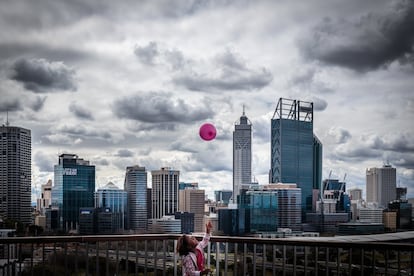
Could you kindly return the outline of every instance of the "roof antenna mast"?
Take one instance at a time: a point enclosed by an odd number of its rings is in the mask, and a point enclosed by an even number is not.
[[[9,126],[8,113],[8,109],[6,112],[6,126]]]

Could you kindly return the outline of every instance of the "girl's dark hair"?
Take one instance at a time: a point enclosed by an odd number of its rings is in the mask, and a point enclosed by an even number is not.
[[[187,237],[188,236],[184,235],[180,237],[177,242],[177,247],[176,251],[178,252],[180,256],[187,255],[191,250],[188,243]]]

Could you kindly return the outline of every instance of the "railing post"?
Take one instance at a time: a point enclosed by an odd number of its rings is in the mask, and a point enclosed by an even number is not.
[[[100,255],[99,250],[99,242],[97,242],[99,241],[95,242],[95,246],[96,260],[96,265],[95,272],[96,270],[96,275],[100,275],[99,272],[99,253]]]
[[[224,261],[225,265],[224,270],[226,276],[228,272],[228,242],[225,242],[225,250]]]
[[[233,275],[237,275],[238,261],[238,243],[235,243],[234,246],[234,270]]]
[[[293,246],[293,275],[296,275],[296,257],[297,259],[296,251],[297,247],[295,246]]]
[[[175,250],[177,247],[177,241],[178,240],[174,239],[174,246],[173,250],[174,262],[174,276],[177,276],[177,252],[176,254]],[[210,244],[208,244],[208,259],[207,268],[210,268]]]
[[[246,275],[247,265],[246,259],[247,257],[246,258],[247,252],[247,244],[245,243],[242,245],[244,246],[243,257],[243,275]]]
[[[144,243],[145,258],[144,259],[145,266],[144,267],[144,275],[147,275],[147,271],[148,259],[148,255],[147,240],[145,240]]]
[[[104,275],[109,275],[109,259],[110,261],[109,257],[110,243],[110,241],[107,241],[106,244],[106,274]]]
[[[126,275],[130,274],[129,273],[129,246],[128,239],[125,244],[126,250],[125,265]]]
[[[364,274],[364,257],[365,253],[363,248],[361,248],[361,266],[360,264],[361,270],[361,276],[365,275]]]
[[[216,275],[219,276],[220,272],[220,268],[219,264],[220,264],[219,260],[220,254],[219,255],[220,247],[220,243],[218,242],[216,242]]]
[[[263,260],[262,264],[263,268],[263,272],[262,275],[265,276],[266,274],[266,246],[264,243],[262,246],[263,251],[262,260]]]
[[[287,275],[286,274],[286,268],[285,270],[286,266],[285,268],[286,264],[286,245],[283,245],[283,255],[282,259],[283,263],[282,262],[283,276]]]
[[[86,242],[86,257],[85,255],[86,259],[86,276],[90,275],[89,274],[89,244],[90,243]]]

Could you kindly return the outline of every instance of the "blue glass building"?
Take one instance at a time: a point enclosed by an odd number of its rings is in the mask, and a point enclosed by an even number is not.
[[[78,158],[78,156],[74,154],[61,154],[59,157],[59,163],[54,166],[54,185],[52,189],[52,206],[58,207],[59,211],[59,220],[60,228],[66,231],[78,229],[79,217],[79,209],[85,207],[94,207],[95,177],[95,166],[89,164],[89,161]]]
[[[302,191],[302,218],[306,212],[312,211],[312,189],[320,189],[322,172],[322,145],[318,139],[313,133],[313,103],[295,100],[280,98],[271,121],[271,168],[269,178],[269,183],[295,183]]]
[[[110,209],[114,218],[114,222],[116,231],[124,230],[126,225],[127,213],[127,192],[118,188],[118,187],[111,182],[110,181],[107,185],[102,188],[99,188],[95,194],[95,207],[103,209],[108,208]]]
[[[147,204],[148,206],[147,197],[147,172],[145,167],[135,166],[131,166],[126,168],[126,172],[124,185],[124,189],[128,195],[127,229],[139,231],[146,231],[148,227]]]

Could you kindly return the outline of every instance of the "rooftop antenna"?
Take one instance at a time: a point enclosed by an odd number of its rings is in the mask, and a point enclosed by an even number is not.
[[[6,126],[9,126],[8,113],[8,109],[6,112]]]
[[[245,116],[245,105],[243,103],[243,116]]]

